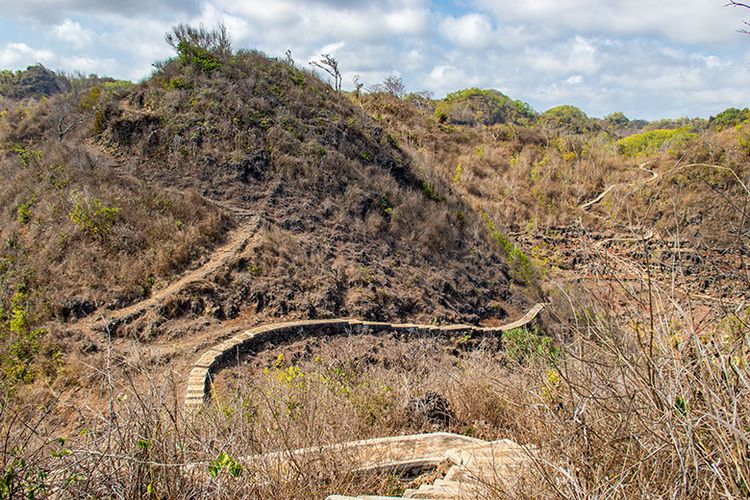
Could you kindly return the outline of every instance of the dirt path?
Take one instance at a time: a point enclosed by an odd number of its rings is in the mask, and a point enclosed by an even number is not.
[[[227,242],[211,253],[207,261],[195,269],[185,271],[180,277],[161,288],[152,292],[148,298],[124,308],[112,311],[98,311],[76,325],[93,336],[98,332],[116,329],[119,325],[126,324],[142,316],[149,310],[159,306],[172,297],[178,294],[190,285],[208,279],[227,266],[237,261],[251,239],[257,232],[260,226],[260,218],[246,211],[242,210],[241,216],[245,218],[240,227],[229,234]],[[234,212],[230,207],[220,205],[224,208]]]

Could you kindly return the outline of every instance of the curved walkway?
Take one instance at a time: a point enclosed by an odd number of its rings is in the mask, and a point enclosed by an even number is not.
[[[271,324],[250,329],[205,351],[193,365],[189,376],[184,403],[185,410],[189,412],[200,408],[210,397],[211,375],[242,354],[256,352],[266,343],[276,343],[293,341],[306,337],[389,331],[399,331],[417,334],[424,333],[498,333],[525,326],[532,322],[544,308],[545,304],[537,303],[523,317],[516,321],[496,327],[483,327],[461,324],[444,326],[374,322],[352,319],[310,320]]]

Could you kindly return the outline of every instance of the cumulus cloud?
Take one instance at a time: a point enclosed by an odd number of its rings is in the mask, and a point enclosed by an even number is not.
[[[0,8],[4,15],[15,15],[50,22],[54,22],[75,15],[97,15],[101,14],[152,17],[177,17],[196,13],[200,11],[201,0],[165,0],[156,2],[152,0],[24,0],[0,0]]]
[[[599,71],[601,67],[596,41],[579,36],[575,36],[572,40],[553,46],[531,46],[526,49],[525,55],[529,65],[534,69],[540,72],[555,75],[566,73],[576,73],[593,74]]]
[[[91,44],[94,35],[92,30],[87,29],[83,27],[77,22],[73,21],[70,19],[66,19],[60,24],[54,26],[51,33],[57,39],[70,44],[77,49],[83,48]]]
[[[493,26],[487,16],[475,13],[470,13],[457,18],[450,16],[444,19],[440,24],[440,32],[443,37],[457,46],[465,48],[476,49],[482,49],[487,47],[491,43],[493,36]]]
[[[344,88],[352,88],[354,74],[368,87],[394,72],[401,74],[409,90],[431,89],[437,96],[468,86],[491,87],[528,102],[541,111],[557,104],[575,104],[596,117],[619,109],[632,117],[656,118],[665,115],[711,115],[728,106],[747,106],[744,89],[750,86],[750,40],[736,33],[747,12],[723,7],[724,0],[636,0],[609,2],[598,0],[535,0],[527,3],[508,0],[273,0],[167,0],[160,2],[141,0],[0,0],[0,67],[17,69],[39,61],[53,68],[74,69],[136,80],[150,75],[152,63],[174,55],[163,36],[177,23],[208,26],[225,23],[235,48],[254,48],[279,57],[289,48],[300,66],[329,52],[339,60]]]
[[[0,51],[0,67],[17,67],[20,65],[31,65],[37,62],[47,64],[54,60],[55,54],[51,51],[44,49],[34,49],[24,43],[7,43]]]
[[[725,1],[687,0],[636,0],[603,2],[599,0],[537,0],[526,2],[519,2],[515,0],[475,0],[477,7],[493,14],[498,20],[527,22],[538,24],[540,33],[555,35],[573,30],[585,33],[620,35],[627,34],[657,34],[676,41],[693,43],[729,41],[735,35],[730,27],[741,25],[738,21],[738,13],[729,8],[723,8]]]

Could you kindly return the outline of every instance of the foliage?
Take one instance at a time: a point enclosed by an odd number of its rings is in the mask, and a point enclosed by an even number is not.
[[[544,335],[536,328],[532,329],[522,328],[516,328],[503,333],[503,348],[507,357],[513,361],[521,364],[528,363],[547,362],[556,358],[559,350],[554,346],[550,337]]]
[[[217,478],[224,469],[232,478],[238,478],[241,474],[243,469],[241,464],[235,459],[223,451],[222,451],[217,458],[211,461],[208,466],[208,473],[213,478]]]
[[[172,32],[167,34],[165,38],[168,44],[176,50],[180,63],[185,66],[192,66],[205,73],[210,74],[221,67],[224,61],[231,53],[231,44],[224,25],[218,25],[215,29],[207,30],[201,26],[197,28],[183,24],[172,27]]]
[[[695,134],[689,131],[688,127],[684,127],[679,129],[659,129],[629,136],[617,141],[618,152],[623,155],[632,157],[645,154],[652,154],[669,150],[669,149],[685,144],[695,137]]]
[[[593,131],[595,127],[594,123],[583,111],[576,107],[571,105],[561,105],[552,108],[546,111],[539,116],[539,122],[551,129],[562,133],[575,134],[582,134]]]
[[[88,234],[99,237],[105,236],[117,220],[121,208],[115,207],[108,207],[98,198],[92,199],[75,199],[73,209],[69,214],[69,219],[81,230]]]
[[[457,124],[470,125],[490,125],[506,123],[523,124],[532,124],[536,117],[536,113],[527,103],[511,99],[497,90],[489,89],[470,88],[448,94],[444,99],[438,102],[435,108],[435,115],[439,120]]]
[[[19,204],[17,208],[17,221],[21,224],[27,224],[31,219],[32,215],[31,208],[37,200],[35,196],[34,196],[26,202]]]
[[[746,108],[741,110],[737,108],[731,107],[726,109],[715,116],[709,117],[709,128],[717,130],[721,130],[741,125],[750,119],[750,109]]]
[[[682,117],[678,118],[672,118],[662,119],[651,122],[644,128],[646,131],[664,129],[675,129],[686,128],[692,132],[699,132],[707,129],[708,125],[708,120],[701,118],[695,118]]]
[[[24,167],[29,167],[32,163],[40,161],[42,157],[42,153],[40,150],[27,147],[21,144],[12,144],[8,146],[8,151],[17,155],[21,162]]]
[[[4,96],[13,99],[22,99],[32,97],[47,97],[62,92],[66,85],[65,77],[58,74],[46,68],[40,64],[28,66],[26,70],[21,70],[14,72],[6,70],[0,71],[0,96]]]
[[[494,222],[486,212],[481,212],[482,217],[493,241],[501,248],[508,258],[512,270],[516,279],[523,284],[530,284],[533,280],[536,273],[536,269],[530,258],[504,234],[498,230]]]
[[[46,333],[44,329],[33,328],[29,302],[28,293],[19,289],[11,298],[10,308],[6,324],[0,326],[0,337],[3,341],[3,354],[0,358],[0,366],[2,370],[2,377],[8,384],[33,382],[36,373],[31,366],[42,347],[41,339]]]

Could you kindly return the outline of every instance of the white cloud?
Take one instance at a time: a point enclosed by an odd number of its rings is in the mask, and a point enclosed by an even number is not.
[[[90,45],[95,34],[90,30],[83,27],[77,22],[73,21],[70,19],[65,19],[61,24],[54,26],[51,33],[57,39],[70,44],[78,50]]]
[[[20,68],[39,61],[50,67],[110,74],[116,77],[136,80],[149,75],[152,63],[174,55],[163,36],[173,25],[182,22],[210,27],[222,22],[227,26],[235,48],[254,48],[279,57],[289,48],[300,67],[323,52],[333,54],[340,63],[344,88],[352,88],[352,77],[357,73],[368,87],[394,71],[402,75],[409,90],[429,89],[438,95],[472,86],[494,88],[543,110],[558,104],[573,103],[596,117],[618,109],[633,117],[657,118],[661,115],[711,115],[728,106],[747,106],[744,89],[750,87],[750,39],[735,32],[750,15],[750,11],[722,7],[726,0],[620,0],[605,2],[598,0],[455,0],[451,5],[439,0],[195,0],[168,0],[164,2],[96,0],[54,0],[54,10],[46,0],[0,0],[0,67]]]
[[[577,35],[573,39],[549,48],[546,44],[527,46],[525,53],[527,64],[537,71],[554,75],[569,73],[595,74],[599,71],[602,65],[599,59],[599,52],[595,41]]]
[[[540,33],[556,36],[575,30],[580,33],[621,35],[629,34],[659,35],[675,41],[694,43],[730,41],[735,35],[734,30],[742,25],[742,12],[724,6],[726,1],[686,0],[635,0],[603,2],[599,0],[537,0],[520,2],[516,0],[475,0],[476,6],[495,15],[500,22],[518,21],[534,23],[539,26]]]
[[[470,13],[457,18],[449,16],[440,23],[440,34],[449,41],[460,47],[472,49],[481,49],[485,48],[492,42],[493,36],[493,29],[492,24],[485,14]]]
[[[78,56],[64,57],[59,60],[59,69],[71,71],[79,71],[86,74],[110,75],[119,68],[116,60],[112,58],[102,58]]]
[[[55,54],[49,50],[43,49],[35,49],[30,47],[24,43],[7,43],[0,51],[0,67],[7,68],[14,68],[33,64],[38,62],[46,64],[54,60]]]

